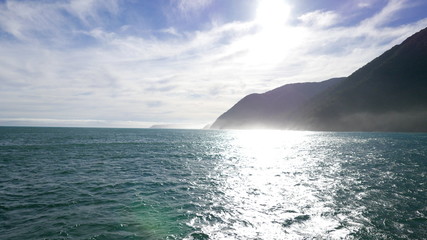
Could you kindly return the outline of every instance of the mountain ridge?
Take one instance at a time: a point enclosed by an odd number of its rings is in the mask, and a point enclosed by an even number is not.
[[[212,125],[211,128],[215,129],[230,128],[247,128],[273,126],[280,127],[281,122],[283,117],[291,117],[291,114],[306,102],[327,88],[334,85],[345,78],[334,78],[320,82],[313,82],[288,84],[263,93],[254,93],[246,96],[242,99],[226,112],[219,117]],[[229,119],[229,115],[233,116],[232,120]]]
[[[354,72],[346,78],[337,78],[333,81],[327,81],[316,83],[301,83],[285,85],[261,94],[252,94],[245,97],[217,119],[211,128],[251,128],[256,127],[282,129],[337,131],[427,131],[427,27],[398,44]],[[290,91],[296,86],[300,86],[296,92]]]

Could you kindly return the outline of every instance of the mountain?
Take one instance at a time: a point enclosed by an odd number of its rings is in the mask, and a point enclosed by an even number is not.
[[[292,116],[305,104],[315,96],[341,81],[345,78],[336,78],[321,82],[300,83],[285,85],[262,94],[251,94],[245,97],[236,104],[230,109],[219,117],[210,128],[216,129],[231,128],[235,129],[256,128],[281,128],[284,122],[289,122]]]
[[[286,85],[262,94],[252,94],[245,97],[215,121],[211,128],[267,128],[334,131],[427,131],[427,28],[410,37],[345,78],[339,78],[317,83],[303,83]]]

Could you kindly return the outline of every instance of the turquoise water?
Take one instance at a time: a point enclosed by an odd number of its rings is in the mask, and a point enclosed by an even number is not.
[[[282,131],[213,131],[191,130],[53,128],[52,128],[1,127],[0,132],[0,239],[269,239],[427,239],[427,134],[290,132]]]

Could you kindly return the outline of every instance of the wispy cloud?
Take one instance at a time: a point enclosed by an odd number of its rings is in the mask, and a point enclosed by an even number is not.
[[[279,24],[273,29],[261,28],[256,21],[236,22],[214,25],[206,30],[179,32],[174,26],[157,30],[171,35],[165,39],[154,36],[126,35],[102,26],[104,20],[120,13],[120,1],[82,1],[62,2],[10,1],[0,4],[0,30],[19,40],[0,39],[0,116],[3,122],[12,120],[32,122],[39,120],[55,124],[71,119],[81,125],[115,125],[126,124],[128,119],[138,126],[159,122],[188,122],[205,123],[213,120],[243,96],[253,92],[263,92],[287,83],[302,81],[320,81],[333,77],[346,76],[386,50],[427,25],[427,19],[405,25],[387,26],[387,22],[398,15],[399,11],[407,6],[405,1],[392,0],[373,16],[349,27],[336,24],[342,17],[339,12],[325,11],[315,11],[303,14],[298,25]],[[183,13],[207,8],[212,1],[175,1]],[[76,38],[81,38],[98,44],[86,44],[76,47]],[[63,44],[52,45],[52,40],[45,40],[46,36]]]
[[[371,5],[372,4],[367,1],[362,1],[364,2],[360,2],[356,5],[360,8],[367,8],[371,6]]]
[[[97,24],[98,25],[103,21],[102,12],[103,11],[114,15],[118,13],[120,9],[119,4],[121,0],[74,0],[62,7],[66,10],[73,15],[80,18],[78,19],[87,25]]]
[[[103,14],[107,13],[113,15],[119,12],[118,1],[112,0],[107,0],[103,1],[97,0],[77,0],[66,2],[28,1],[19,1],[9,0],[0,5],[0,29],[19,40],[31,42],[38,41],[44,41],[51,39],[64,41],[70,38],[70,35],[79,34],[80,30],[79,26],[82,24],[89,28],[102,26],[104,18]]]
[[[298,18],[303,24],[314,27],[328,27],[333,25],[336,24],[339,19],[340,16],[336,13],[332,11],[325,11],[315,10],[317,11],[310,12],[303,15]]]
[[[183,14],[194,13],[201,10],[202,10],[206,8],[211,4],[213,0],[173,0],[174,5],[176,5],[180,12],[185,13]]]
[[[378,13],[374,16],[363,21],[361,24],[362,25],[373,28],[377,27],[381,27],[390,22],[396,19],[398,16],[396,13],[404,9],[407,5],[407,1],[405,0],[389,0],[386,6]]]

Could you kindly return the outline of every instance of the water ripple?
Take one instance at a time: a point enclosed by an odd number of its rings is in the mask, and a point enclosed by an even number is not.
[[[0,239],[241,239],[426,239],[427,203],[427,134],[286,132],[282,131],[203,131],[181,130],[102,129],[33,128],[0,128]]]

